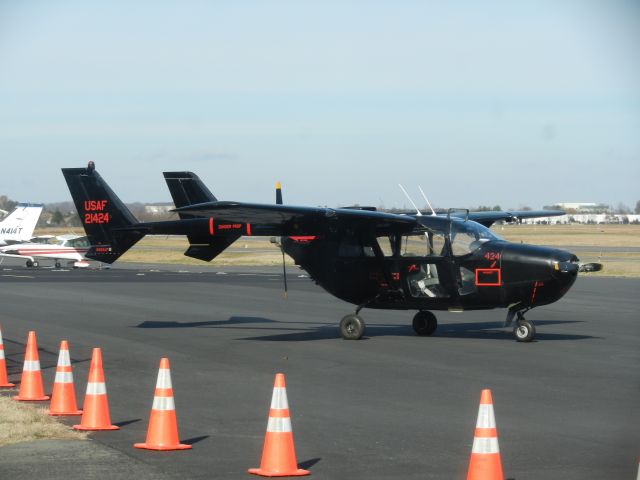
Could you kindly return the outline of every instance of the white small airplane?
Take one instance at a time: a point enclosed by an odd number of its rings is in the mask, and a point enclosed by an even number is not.
[[[0,248],[0,257],[19,258],[26,258],[26,267],[39,267],[39,259],[52,259],[56,268],[62,268],[62,260],[67,260],[67,266],[75,268],[82,268],[90,266],[84,254],[89,250],[90,244],[86,236],[72,235],[67,235],[55,236],[50,235],[46,236],[36,237],[35,241],[4,246]]]
[[[16,206],[15,210],[0,222],[0,246],[31,241],[34,230],[43,208],[43,204],[35,204],[21,203]]]

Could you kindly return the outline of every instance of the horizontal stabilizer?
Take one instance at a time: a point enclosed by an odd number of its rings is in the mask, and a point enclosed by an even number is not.
[[[221,236],[214,239],[208,244],[202,244],[192,245],[185,251],[184,255],[204,261],[211,261],[238,239],[241,235],[228,235],[224,236]]]

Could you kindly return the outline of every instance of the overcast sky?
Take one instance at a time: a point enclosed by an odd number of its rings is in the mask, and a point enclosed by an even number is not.
[[[7,0],[0,3],[0,193],[21,201],[46,202],[71,200],[59,168],[85,166],[90,159],[125,202],[170,200],[161,171],[189,169],[199,174],[220,199],[273,202],[274,181],[282,180],[285,203],[338,206],[350,204],[396,206],[409,204],[396,185],[403,182],[417,198],[419,184],[439,207],[485,205],[539,207],[556,202],[583,201],[634,205],[640,196],[640,1],[383,1],[165,1]]]

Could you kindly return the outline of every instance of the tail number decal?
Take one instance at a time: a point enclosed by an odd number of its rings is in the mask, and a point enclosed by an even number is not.
[[[106,212],[108,201],[106,200],[86,200],[83,205],[85,210],[84,217],[84,224],[102,224],[109,223],[110,219],[110,216],[108,212]]]
[[[105,213],[101,212],[99,213],[85,213],[84,218],[84,224],[102,224],[109,223],[110,217],[108,212]]]

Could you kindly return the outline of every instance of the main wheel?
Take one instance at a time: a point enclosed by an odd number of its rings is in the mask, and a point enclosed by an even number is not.
[[[33,263],[33,267],[37,267],[35,268],[39,267],[39,263],[38,261],[34,261]]]
[[[535,336],[535,326],[530,322],[526,320],[522,319],[517,322],[514,328],[514,336],[518,342],[531,342]]]
[[[420,336],[429,336],[433,334],[437,327],[437,319],[433,313],[429,311],[419,311],[414,317],[412,322],[413,328],[416,334]]]
[[[61,268],[61,263],[58,261],[56,261],[55,264],[55,268]]]
[[[343,339],[348,340],[358,340],[364,335],[365,329],[365,324],[361,317],[355,314],[349,314],[342,319],[340,323],[340,332]]]
[[[26,266],[28,267],[32,267],[34,266],[34,262],[30,260],[27,260],[26,262]]]

